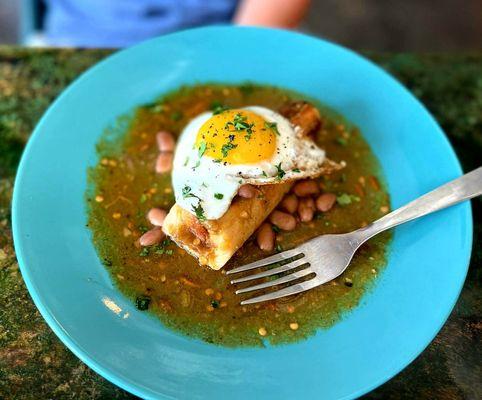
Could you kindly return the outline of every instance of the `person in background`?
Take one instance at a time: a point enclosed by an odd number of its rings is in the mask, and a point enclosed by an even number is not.
[[[125,47],[154,36],[192,27],[207,25],[233,23],[240,25],[251,25],[284,28],[296,28],[309,8],[310,0],[140,0],[45,0],[47,7],[45,23],[47,43],[54,46],[103,47]]]

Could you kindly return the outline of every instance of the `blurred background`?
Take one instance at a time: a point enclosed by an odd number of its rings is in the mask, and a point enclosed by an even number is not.
[[[287,10],[293,17],[287,20],[263,20],[263,12],[275,18],[279,7],[271,10],[262,9],[264,3],[273,8],[274,0],[68,0],[0,0],[0,44],[12,44],[36,46],[121,47],[133,44],[149,37],[189,27],[235,21],[241,24],[268,25],[287,27],[298,27],[303,31],[338,42],[352,48],[387,51],[466,51],[482,49],[482,0],[311,0],[276,0],[278,5],[291,3],[292,9]],[[251,8],[241,16],[239,10],[243,2],[251,3]]]

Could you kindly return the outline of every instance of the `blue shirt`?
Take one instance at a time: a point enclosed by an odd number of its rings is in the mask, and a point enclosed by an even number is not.
[[[49,44],[61,46],[102,47],[125,47],[154,36],[186,28],[203,25],[227,23],[232,19],[238,0],[47,0],[46,34]]]

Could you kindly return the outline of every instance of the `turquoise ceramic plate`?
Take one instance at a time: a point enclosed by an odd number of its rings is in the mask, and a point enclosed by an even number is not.
[[[137,105],[151,101],[159,95],[185,84],[210,81],[239,82],[249,80],[293,89],[328,104],[359,126],[380,160],[385,172],[392,198],[392,206],[396,207],[461,174],[460,166],[446,138],[431,116],[407,90],[380,69],[352,52],[327,42],[284,31],[246,28],[216,27],[183,32],[155,39],[116,54],[91,69],[65,91],[42,118],[29,142],[19,168],[14,194],[13,219],[15,246],[23,275],[34,301],[51,328],[76,355],[97,372],[128,391],[147,398],[277,398],[308,398],[341,399],[356,397],[376,387],[404,368],[425,348],[442,326],[457,299],[466,274],[471,246],[472,230],[470,205],[466,203],[396,228],[388,265],[373,291],[364,298],[363,304],[332,328],[298,344],[262,349],[228,349],[189,339],[162,327],[158,321],[139,311],[116,290],[96,255],[86,224],[86,213],[83,198],[86,187],[86,169],[96,161],[95,144],[104,128]],[[115,313],[107,305],[110,301],[118,305]],[[234,58],[232,50],[248,56]]]

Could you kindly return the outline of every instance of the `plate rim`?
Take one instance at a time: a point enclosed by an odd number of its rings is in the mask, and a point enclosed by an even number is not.
[[[418,98],[396,78],[381,67],[364,56],[346,47],[325,39],[294,31],[273,28],[221,25],[209,26],[186,29],[152,38],[130,47],[116,51],[93,65],[76,77],[49,106],[37,123],[28,140],[19,162],[14,182],[14,187],[12,199],[12,229],[14,246],[17,260],[22,276],[31,298],[47,324],[67,348],[84,363],[105,379],[126,391],[142,398],[162,398],[169,399],[174,398],[166,394],[154,392],[149,388],[133,381],[128,377],[116,372],[112,372],[109,367],[104,367],[96,359],[94,355],[83,350],[62,326],[44,303],[29,272],[22,253],[23,241],[19,232],[19,226],[17,217],[20,199],[18,187],[22,185],[22,178],[25,172],[25,163],[43,129],[44,125],[55,108],[70,92],[75,91],[79,82],[94,74],[106,64],[113,62],[134,48],[149,46],[154,42],[201,31],[237,30],[256,31],[263,31],[275,35],[284,35],[297,36],[302,40],[320,42],[349,54],[359,62],[368,64],[386,79],[392,82],[398,89],[406,94],[426,113],[431,125],[437,130],[447,155],[451,158],[457,173],[459,177],[463,172],[460,162],[447,136],[432,114]],[[426,343],[421,343],[419,348],[409,357],[407,362],[392,368],[390,372],[340,399],[351,399],[356,398],[373,390],[391,379],[402,371],[424,352],[445,324],[455,306],[463,288],[469,268],[473,244],[473,219],[471,203],[468,201],[463,204],[465,208],[467,229],[467,244],[465,250],[465,273],[460,285],[445,316],[440,320],[440,324],[435,326]]]

